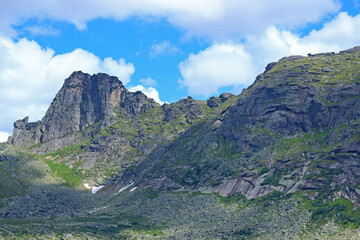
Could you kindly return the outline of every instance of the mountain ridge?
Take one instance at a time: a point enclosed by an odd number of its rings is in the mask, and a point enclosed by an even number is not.
[[[230,144],[234,155],[238,155],[238,163],[254,157],[241,157],[252,155],[262,149],[274,144],[279,139],[278,134],[290,138],[304,134],[316,135],[316,132],[324,132],[336,126],[344,119],[355,119],[359,114],[356,106],[359,89],[357,82],[351,83],[337,82],[337,72],[328,67],[329,58],[343,58],[348,54],[359,53],[359,47],[337,53],[312,54],[307,57],[297,56],[286,57],[268,65],[264,73],[259,75],[254,83],[239,96],[223,94],[218,98],[213,97],[206,101],[198,101],[191,98],[183,99],[173,104],[160,106],[140,93],[129,93],[118,79],[104,74],[90,75],[79,72],[75,72],[67,79],[48,110],[41,123],[27,123],[27,119],[15,122],[14,136],[28,136],[28,130],[19,134],[17,128],[22,129],[27,128],[36,133],[31,137],[34,141],[30,144],[48,146],[45,150],[34,147],[35,152],[49,153],[76,143],[88,142],[80,148],[86,149],[85,159],[92,155],[93,162],[85,165],[89,170],[97,165],[99,158],[99,152],[104,151],[111,155],[113,150],[102,144],[90,134],[91,143],[86,129],[96,122],[100,123],[100,127],[95,131],[102,142],[133,147],[140,154],[138,160],[133,163],[126,161],[123,174],[134,177],[134,170],[144,168],[147,159],[154,164],[154,154],[158,158],[155,162],[162,162],[158,152],[165,148],[170,149],[177,142],[189,135],[190,139],[194,137],[191,129],[199,127],[202,122],[214,122],[203,125],[217,132],[215,136]],[[137,117],[145,114],[151,108],[159,109],[151,112],[149,118],[153,114],[160,114],[156,128],[161,137],[151,136],[152,143],[147,143],[146,133],[152,135],[153,126],[137,133],[130,134],[129,145],[114,141],[106,139],[117,135],[116,129],[111,126],[124,116],[130,121],[139,121]],[[261,187],[261,181],[251,184],[257,192],[246,196],[257,197],[275,190],[284,190],[276,186],[271,186],[272,189]],[[207,134],[208,138],[205,142],[201,139],[184,149],[185,152],[202,142],[204,146],[213,144],[215,140],[214,134]],[[223,175],[215,172],[210,180],[219,177],[225,180],[229,172],[234,172],[228,167],[234,164],[227,159]],[[174,125],[174,120],[181,128],[176,134],[168,133],[163,129],[167,122],[169,127]],[[178,175],[170,177],[172,184],[182,188],[187,186],[183,173],[179,175],[183,184],[173,182],[174,178],[178,179]],[[244,195],[251,188],[248,183],[241,180],[239,189]],[[345,95],[349,100],[341,102],[341,107],[333,103]],[[252,132],[255,126],[266,131],[257,135]],[[204,149],[197,149],[202,154],[209,157],[213,154]],[[319,66],[314,67],[306,62],[319,60]],[[215,111],[222,103],[227,103],[220,113]],[[10,139],[16,146],[25,140]],[[140,125],[133,126],[134,131],[144,126],[140,119]],[[114,133],[102,133],[110,126]],[[118,156],[124,157],[126,150],[121,149]],[[168,160],[160,169],[169,164],[168,152],[164,152]],[[146,119],[145,126],[152,124],[150,119]],[[129,164],[136,167],[126,172]],[[250,129],[250,136],[242,129]],[[239,125],[241,130],[230,130]],[[158,177],[170,180],[168,175]],[[355,202],[355,195],[348,198]],[[62,130],[70,122],[70,128]],[[336,88],[337,84],[341,87],[340,92]],[[352,115],[346,114],[352,108]],[[116,168],[116,164],[111,165],[111,169]],[[229,190],[234,194],[239,190]],[[151,175],[144,179],[153,179]],[[190,182],[199,181],[191,178]],[[140,145],[146,141],[146,146]],[[109,157],[108,162],[114,161]],[[331,94],[324,94],[330,90]],[[147,172],[153,170],[146,168]],[[350,61],[347,56],[345,61]],[[65,136],[62,141],[60,136]],[[195,154],[192,158],[198,158]]]
[[[200,189],[204,192],[218,192],[225,197],[240,192],[249,198],[255,198],[276,191],[290,193],[299,190],[313,198],[312,194],[321,192],[338,197],[343,196],[358,205],[357,189],[341,188],[346,181],[352,186],[358,182],[358,149],[359,141],[351,131],[357,128],[359,112],[359,71],[357,70],[359,53],[357,48],[340,53],[320,54],[308,57],[292,57],[281,60],[258,77],[254,84],[244,91],[239,97],[238,101],[232,105],[228,109],[197,132],[191,130],[188,138],[185,134],[179,137],[165,153],[154,153],[155,157],[151,157],[139,164],[137,173],[132,168],[128,175],[131,180],[135,174],[144,174],[139,181],[146,181],[146,179],[166,179],[164,185],[172,186],[174,181],[178,187],[190,190]],[[338,74],[344,74],[335,69],[329,69],[329,59],[351,61],[347,55],[357,53],[352,68],[357,72],[350,72],[351,78],[339,79]],[[289,154],[279,142],[290,147],[299,147],[300,151],[294,149]],[[317,66],[306,63],[314,60],[319,61]],[[325,175],[331,182],[321,180]],[[212,170],[210,166],[217,166],[218,170]],[[148,167],[147,161],[156,166]],[[218,145],[216,141],[229,144]],[[260,175],[263,168],[269,169]],[[218,186],[209,187],[215,182]],[[338,129],[347,130],[341,133]],[[221,156],[216,156],[219,150]],[[288,71],[289,68],[297,71]],[[343,143],[338,143],[340,138]],[[327,184],[331,185],[329,190]]]
[[[337,53],[326,53],[303,56],[290,56],[268,65],[263,73],[258,76],[254,83],[237,96],[225,93],[201,102],[190,97],[171,104],[159,105],[141,93],[129,93],[117,79],[104,74],[89,75],[81,72],[75,72],[66,80],[43,119],[36,123],[29,123],[27,118],[15,122],[13,136],[1,151],[0,162],[5,174],[16,166],[18,155],[26,156],[19,163],[22,170],[28,161],[41,166],[37,178],[41,178],[41,173],[53,182],[62,181],[62,185],[73,188],[68,194],[91,199],[91,204],[81,204],[76,216],[92,216],[91,221],[103,223],[95,227],[109,238],[114,238],[115,234],[125,234],[127,238],[202,239],[214,238],[245,239],[315,239],[320,238],[341,239],[341,232],[346,232],[345,238],[356,239],[359,233],[360,186],[360,46]],[[36,210],[30,205],[24,213],[15,207],[5,204],[0,216],[43,216],[48,210]],[[68,216],[69,210],[65,211],[63,206],[74,207],[75,199],[67,203],[61,199],[61,205],[49,213],[63,221],[60,212]],[[26,177],[34,178],[29,171],[25,171],[19,192],[26,192]],[[103,186],[96,194],[91,194],[85,186]],[[12,197],[23,205],[27,200],[17,193],[12,193]],[[69,218],[74,227],[83,224],[83,219]],[[110,227],[117,219],[124,224],[116,230]],[[17,177],[10,174],[11,183],[16,187]],[[143,232],[147,226],[158,227],[153,231]],[[47,206],[52,206],[47,197],[36,198],[45,200]],[[66,194],[66,188],[61,188],[61,194]],[[183,214],[177,214],[174,209],[178,209]],[[123,230],[125,224],[130,231]],[[11,192],[5,185],[6,191]]]

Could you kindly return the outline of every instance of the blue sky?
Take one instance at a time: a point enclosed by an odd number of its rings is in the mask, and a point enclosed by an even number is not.
[[[90,73],[104,72],[116,76],[132,91],[140,90],[160,103],[167,102],[171,103],[189,95],[201,100],[225,92],[240,93],[243,88],[249,86],[268,63],[289,55],[343,50],[360,44],[360,20],[358,0],[296,0],[251,1],[239,0],[124,0],[120,1],[112,0],[97,1],[93,0],[1,0],[0,5],[0,110],[2,114],[0,121],[0,141],[5,140],[12,130],[12,124],[15,120],[28,116],[34,121],[41,119],[64,80],[72,71],[79,70]]]

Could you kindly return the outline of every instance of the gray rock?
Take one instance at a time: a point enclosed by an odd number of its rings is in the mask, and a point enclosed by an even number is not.
[[[116,77],[112,77],[106,74],[100,73],[92,76],[79,71],[73,73],[70,77],[66,79],[64,85],[57,94],[41,122],[33,123],[28,123],[27,117],[14,123],[14,131],[12,136],[8,142],[17,145],[25,145],[30,146],[38,143],[42,143],[54,139],[58,139],[70,134],[74,134],[85,129],[97,122],[101,122],[114,116],[119,112],[135,115],[148,111],[151,108],[161,106],[148,98],[141,92],[130,93]],[[59,147],[64,147],[61,143]],[[56,146],[51,148],[56,149]]]

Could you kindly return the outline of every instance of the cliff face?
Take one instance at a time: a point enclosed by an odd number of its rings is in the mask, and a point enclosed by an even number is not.
[[[285,58],[274,64],[270,64],[267,71],[257,77],[255,83],[243,92],[242,97],[237,104],[232,106],[223,116],[222,126],[219,130],[224,137],[238,138],[236,131],[231,131],[231,126],[240,126],[244,128],[255,127],[268,129],[283,136],[290,137],[303,133],[330,131],[340,125],[349,124],[360,117],[360,99],[359,65],[358,61],[360,49],[354,53],[350,51],[337,54],[326,54],[307,57]]]
[[[40,129],[42,134],[38,137],[37,141],[44,142],[54,138],[59,138],[67,134],[78,132],[83,130],[89,126],[110,116],[114,113],[115,108],[119,106],[121,96],[124,90],[123,85],[115,78],[100,74],[92,76],[78,72],[75,72],[67,79],[66,79],[63,87],[58,93],[52,103],[46,114],[42,120],[42,125]]]
[[[137,115],[145,112],[150,108],[157,105],[154,101],[147,98],[143,93],[139,92],[133,93],[129,92],[117,78],[102,74],[91,75],[80,72],[74,72],[70,77],[66,79],[64,84],[54,99],[43,119],[36,123],[28,123],[28,118],[17,121],[14,125],[14,131],[13,135],[9,140],[9,142],[16,145],[20,145],[24,144],[31,145],[48,141],[52,139],[57,139],[83,130],[97,122],[100,122],[110,118],[116,116],[116,112],[125,112],[132,115]]]

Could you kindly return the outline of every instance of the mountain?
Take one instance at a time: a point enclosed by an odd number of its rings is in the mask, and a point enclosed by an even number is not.
[[[91,75],[76,71],[66,80],[41,121],[29,123],[27,118],[15,122],[13,136],[0,148],[1,188],[0,222],[4,225],[4,236],[9,238],[13,235],[46,239],[52,236],[65,238],[124,239],[160,238],[164,239],[358,239],[360,222],[359,214],[360,190],[360,46],[337,53],[327,53],[304,56],[290,56],[268,65],[263,73],[258,76],[253,84],[237,96],[226,93],[203,102],[190,97],[171,104],[160,105],[140,92],[130,93],[117,78],[102,73]]]
[[[360,94],[358,52],[356,48],[339,54],[323,54],[307,57],[291,57],[282,59],[278,63],[269,65],[264,73],[258,76],[254,84],[247,89],[224,111],[219,114],[211,115],[182,135],[163,150],[162,146],[136,167],[128,176],[136,181],[144,181],[165,178],[172,183],[177,183],[190,189],[207,188],[205,191],[217,192],[224,196],[231,195],[240,192],[248,198],[258,197],[274,191],[290,193],[300,190],[306,195],[321,194],[342,196],[358,204],[359,197],[355,186],[359,182],[360,170],[359,160],[360,146],[359,138]]]
[[[30,146],[37,143],[41,143],[56,139],[64,139],[68,135],[72,135],[102,121],[107,121],[117,114],[116,110],[121,108],[124,113],[134,116],[147,112],[148,109],[158,105],[151,99],[147,99],[145,95],[140,92],[134,93],[129,92],[116,77],[111,77],[105,74],[99,74],[91,76],[80,72],[74,72],[70,77],[66,79],[64,85],[57,94],[50,107],[42,120],[35,123],[28,123],[28,118],[17,121],[14,125],[14,131],[13,135],[9,140],[10,144]],[[55,149],[70,144],[65,142],[60,142],[59,146],[49,146]]]

